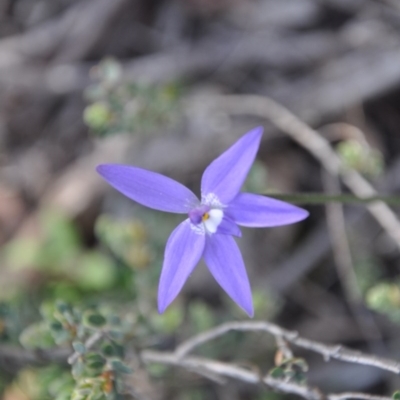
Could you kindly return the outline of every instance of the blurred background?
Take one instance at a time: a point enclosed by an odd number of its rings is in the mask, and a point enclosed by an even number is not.
[[[364,204],[355,202],[331,208],[318,194],[347,193],[337,180],[325,174],[317,161],[301,146],[260,116],[234,115],[212,104],[212,100],[228,94],[268,96],[289,109],[328,140],[348,167],[358,171],[383,194],[395,196],[400,188],[400,2],[389,0],[0,0],[0,390],[4,399],[15,400],[74,399],[133,398],[199,400],[282,399],[290,396],[270,392],[265,388],[233,381],[225,386],[178,368],[140,364],[134,356],[142,348],[171,350],[184,339],[228,320],[247,320],[246,315],[219,288],[203,264],[199,265],[172,306],[161,317],[156,310],[156,293],[165,242],[181,217],[144,210],[106,185],[95,173],[96,164],[111,162],[132,164],[168,175],[198,192],[201,174],[210,161],[251,128],[263,124],[265,131],[257,160],[245,184],[246,191],[274,194],[313,193],[303,205],[311,214],[303,223],[272,229],[245,230],[239,242],[253,289],[256,319],[272,321],[314,340],[341,344],[387,357],[400,359],[400,249],[368,213]],[[298,369],[298,378],[329,392],[362,391],[388,396],[400,386],[398,377],[372,368],[323,360],[320,356],[293,349],[296,357],[304,357],[310,369]],[[274,367],[275,342],[265,334],[231,333],[201,348],[199,354],[221,360],[256,364],[264,371]],[[87,357],[72,371],[65,361],[72,342],[76,351],[90,333],[107,325],[116,335]],[[50,359],[28,359],[26,351],[40,348],[50,352]],[[135,390],[135,394],[118,394],[119,373]],[[106,372],[110,353],[118,362],[112,384]],[[66,351],[59,356],[51,350],[55,348]]]

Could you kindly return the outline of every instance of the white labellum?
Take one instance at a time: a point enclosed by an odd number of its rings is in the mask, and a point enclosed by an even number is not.
[[[208,218],[203,221],[205,227],[208,233],[215,233],[223,218],[224,214],[222,210],[218,209],[211,209],[208,213]]]

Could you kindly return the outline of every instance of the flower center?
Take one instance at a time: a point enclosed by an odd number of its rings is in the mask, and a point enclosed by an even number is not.
[[[202,205],[198,207],[189,211],[188,215],[194,229],[198,229],[199,228],[204,230],[208,233],[215,233],[223,218],[223,210],[215,208],[213,209],[206,205]]]
[[[202,222],[204,222],[210,218],[210,216],[208,212],[205,212],[202,217]]]

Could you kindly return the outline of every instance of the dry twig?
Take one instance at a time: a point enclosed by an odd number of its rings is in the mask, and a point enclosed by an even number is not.
[[[237,380],[251,384],[263,384],[272,389],[289,394],[295,394],[307,400],[345,400],[349,399],[372,400],[390,400],[390,397],[379,396],[375,396],[365,393],[354,393],[350,392],[325,395],[317,388],[304,384],[299,384],[294,382],[274,378],[269,375],[261,376],[258,372],[240,367],[236,365],[199,357],[186,357],[182,358],[174,352],[173,353],[149,351],[145,351],[141,353],[142,360],[146,363],[157,363],[178,366],[195,371],[207,371],[213,374]]]
[[[371,366],[392,372],[396,374],[400,374],[400,362],[388,359],[366,354],[346,348],[341,345],[330,345],[300,337],[297,332],[284,329],[279,326],[269,322],[261,321],[250,321],[248,322],[229,322],[195,336],[178,346],[175,353],[178,358],[182,358],[199,346],[207,342],[223,335],[230,331],[262,331],[267,332],[276,337],[280,337],[288,342],[305,349],[321,354],[325,360],[334,359],[352,363]]]
[[[229,322],[199,334],[184,342],[172,352],[161,352],[145,350],[141,354],[142,360],[146,363],[158,363],[182,367],[202,375],[212,374],[217,377],[225,377],[252,384],[263,384],[273,389],[286,393],[295,394],[308,400],[344,400],[349,399],[372,400],[389,400],[389,397],[371,395],[366,393],[347,392],[335,394],[324,394],[318,388],[294,382],[287,378],[277,379],[267,374],[263,376],[256,368],[247,369],[234,364],[187,355],[199,346],[223,335],[232,330],[242,331],[267,332],[280,340],[284,340],[297,346],[322,354],[326,360],[333,358],[343,361],[359,364],[372,366],[400,374],[400,363],[395,361],[365,354],[338,346],[328,345],[300,337],[296,332],[289,331],[269,322],[259,321],[253,322]]]

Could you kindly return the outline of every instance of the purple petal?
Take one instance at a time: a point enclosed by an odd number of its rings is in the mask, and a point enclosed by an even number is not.
[[[234,236],[241,237],[242,235],[240,229],[235,222],[231,219],[225,216],[224,216],[216,231],[217,234],[234,235]]]
[[[231,236],[223,235],[208,236],[204,253],[204,259],[210,271],[216,280],[226,292],[251,318],[254,314],[252,300],[252,295],[246,271],[240,251],[235,241]]]
[[[106,164],[97,166],[97,171],[109,184],[129,198],[147,207],[162,211],[177,213],[186,213],[195,205],[200,203],[197,197],[186,187],[170,178],[154,172],[131,166],[115,164]]]
[[[167,306],[173,301],[180,291],[188,277],[202,256],[205,245],[205,235],[198,232],[192,229],[189,218],[176,227],[168,239],[166,246],[158,293],[158,308],[160,313],[163,313]]]
[[[252,130],[243,136],[233,145],[210,164],[206,169],[202,177],[201,188],[202,197],[212,193],[216,195],[223,204],[228,204],[238,193],[243,183],[254,160],[259,147],[263,129],[261,126]]]
[[[271,227],[284,225],[294,223],[304,219],[310,214],[305,210],[282,201],[267,197],[248,193],[240,193],[228,206],[226,209],[226,214],[239,225],[250,227]]]

